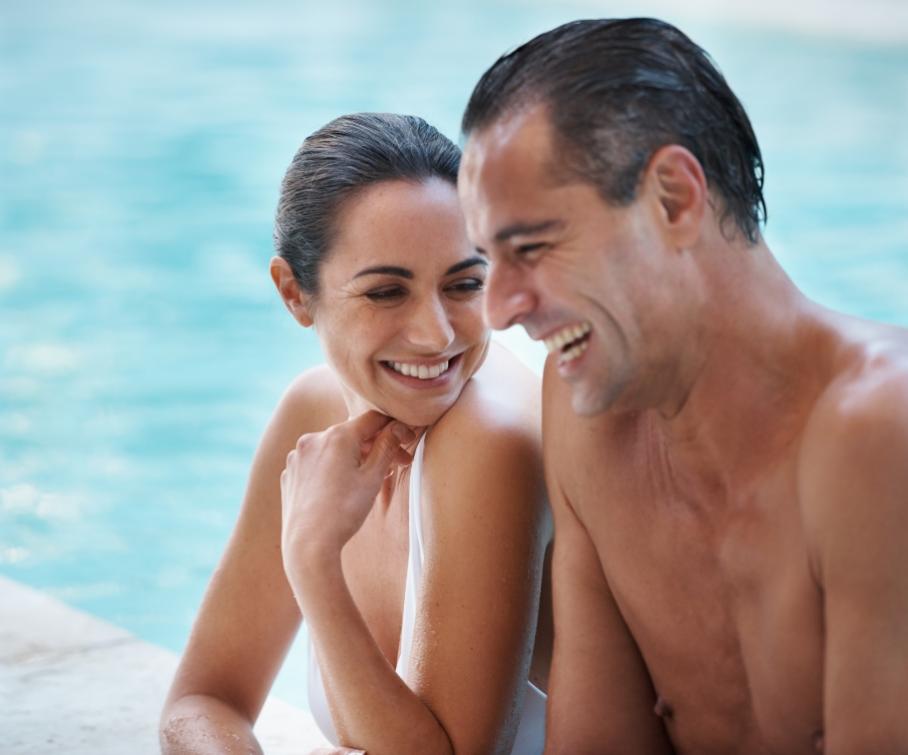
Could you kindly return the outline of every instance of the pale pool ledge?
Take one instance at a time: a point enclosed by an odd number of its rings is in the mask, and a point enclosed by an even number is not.
[[[24,755],[59,753],[91,753],[95,755],[158,753],[157,719],[178,659],[173,653],[142,641],[122,629],[66,605],[38,591],[0,576],[0,751]],[[270,697],[255,729],[265,753],[279,755],[305,753],[325,742],[309,713]]]

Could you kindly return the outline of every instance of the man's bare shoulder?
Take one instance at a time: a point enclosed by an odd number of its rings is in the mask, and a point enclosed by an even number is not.
[[[843,339],[831,367],[829,376],[810,412],[802,444],[800,470],[809,481],[843,474],[839,468],[817,469],[813,462],[832,454],[847,454],[845,469],[862,466],[889,455],[880,444],[884,442],[898,442],[901,437],[908,435],[908,331],[898,328],[868,325],[865,331],[856,333],[864,338]]]
[[[809,532],[815,539],[854,520],[855,509],[861,509],[862,515],[908,516],[908,391],[908,330],[860,323],[855,329],[859,338],[845,339],[830,379],[811,410],[802,441],[798,461],[798,496]]]

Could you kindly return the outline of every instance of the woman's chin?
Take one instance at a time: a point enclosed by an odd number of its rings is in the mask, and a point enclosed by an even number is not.
[[[357,416],[368,411],[376,411],[406,425],[416,428],[434,425],[453,405],[456,401],[408,401],[396,400],[370,401],[359,395],[355,396],[350,395],[347,402],[349,417]]]
[[[430,407],[416,407],[410,406],[388,407],[392,411],[384,413],[390,414],[395,420],[411,427],[428,427],[434,425],[447,411],[451,405],[434,405]]]

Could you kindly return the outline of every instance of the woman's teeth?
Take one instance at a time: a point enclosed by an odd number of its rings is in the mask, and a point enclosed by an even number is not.
[[[449,360],[444,362],[430,366],[423,364],[414,364],[398,362],[388,362],[389,366],[397,372],[406,376],[417,378],[423,380],[435,379],[447,370],[449,366]]]
[[[583,323],[568,326],[549,337],[543,340],[549,354],[560,350],[567,345],[584,337],[591,331],[591,325],[588,323]],[[571,354],[578,349],[583,348],[575,354],[567,358],[569,359],[579,355],[586,347],[586,340],[568,350],[564,356]]]

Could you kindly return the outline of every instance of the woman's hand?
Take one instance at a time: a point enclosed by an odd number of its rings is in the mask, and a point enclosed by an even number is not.
[[[303,565],[311,559],[336,557],[361,526],[371,508],[392,465],[410,463],[411,457],[400,445],[412,441],[416,435],[410,428],[375,411],[370,411],[320,432],[302,435],[288,457],[281,477],[282,521],[281,543],[284,568],[292,587]]]

